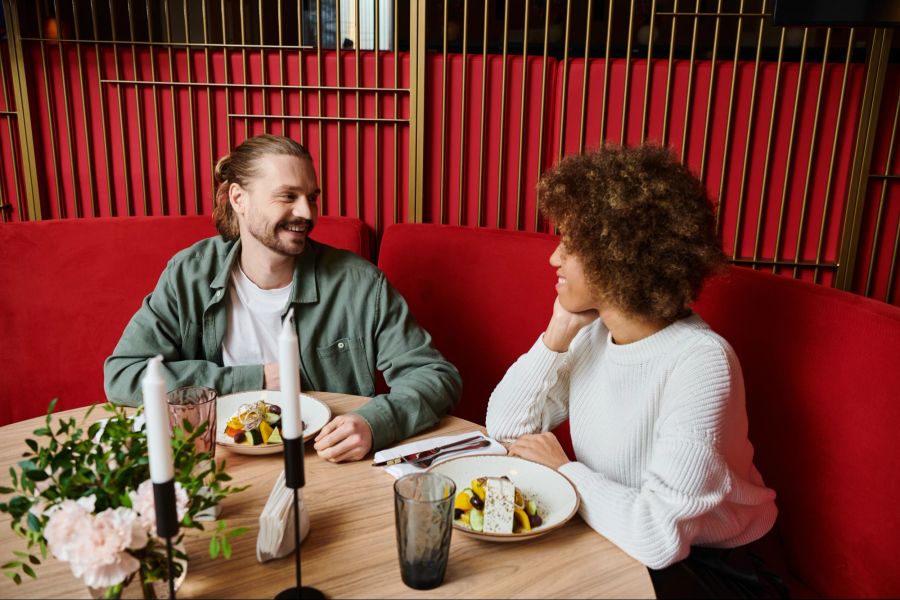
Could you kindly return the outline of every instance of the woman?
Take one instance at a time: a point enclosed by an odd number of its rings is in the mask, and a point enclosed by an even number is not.
[[[721,588],[697,562],[715,562],[730,553],[714,550],[740,547],[759,539],[771,530],[777,514],[774,491],[766,487],[752,460],[740,365],[731,347],[688,308],[706,278],[726,265],[715,231],[713,210],[700,182],[665,149],[606,147],[584,155],[567,157],[542,177],[537,187],[542,210],[561,230],[561,242],[549,260],[558,273],[557,296],[546,331],[509,370],[492,395],[486,416],[489,435],[512,443],[508,453],[556,468],[573,482],[581,497],[580,515],[593,528],[649,567],[658,595],[698,593],[734,595],[762,593],[762,589]],[[568,418],[577,461],[570,461],[550,430]],[[688,573],[702,572],[692,591],[679,582],[674,591],[665,584],[686,568]]]

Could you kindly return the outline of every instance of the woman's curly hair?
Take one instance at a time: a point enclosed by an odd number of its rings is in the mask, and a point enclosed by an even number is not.
[[[666,149],[652,146],[630,147],[606,146],[581,155],[568,156],[542,176],[538,184],[538,195],[542,212],[560,227],[565,251],[576,255],[581,261],[590,289],[600,299],[631,315],[647,319],[671,321],[685,316],[706,278],[724,267],[726,263],[716,232],[713,208],[700,181]]]

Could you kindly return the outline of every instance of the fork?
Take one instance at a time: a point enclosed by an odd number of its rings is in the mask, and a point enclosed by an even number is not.
[[[438,452],[432,455],[413,461],[406,461],[406,463],[418,468],[427,468],[438,458],[440,458],[448,454],[481,448],[488,446],[492,443],[489,439],[482,439],[474,443],[464,446],[450,448]]]

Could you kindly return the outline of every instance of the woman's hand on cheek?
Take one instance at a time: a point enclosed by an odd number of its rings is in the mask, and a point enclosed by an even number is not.
[[[508,454],[543,464],[553,469],[557,469],[570,461],[556,437],[551,433],[546,433],[525,435],[514,442],[508,449]]]

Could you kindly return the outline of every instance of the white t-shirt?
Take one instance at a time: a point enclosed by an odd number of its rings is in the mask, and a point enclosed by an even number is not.
[[[258,287],[246,276],[237,263],[231,273],[231,283],[229,287],[230,299],[227,318],[227,329],[223,345],[223,362],[225,366],[269,364],[278,362],[278,336],[281,329],[281,316],[290,296],[292,285],[277,289],[265,290]]]

